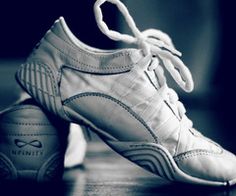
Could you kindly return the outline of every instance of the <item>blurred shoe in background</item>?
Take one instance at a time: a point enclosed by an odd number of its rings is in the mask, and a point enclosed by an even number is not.
[[[12,106],[0,113],[0,180],[30,180],[42,182],[48,181],[61,180],[64,169],[64,158],[67,141],[67,137],[69,128],[69,123],[59,119],[54,116],[44,111],[31,99],[26,99],[24,101]]]
[[[77,125],[69,123],[61,119],[56,118],[54,115],[43,110],[25,93],[21,93],[19,101],[0,113],[0,180],[30,180],[42,182],[46,181],[61,180],[64,168],[70,168],[82,164],[85,156],[86,148],[86,141],[83,135],[82,129]]]
[[[68,141],[65,155],[64,166],[66,168],[70,168],[83,164],[84,159],[86,154],[87,143],[85,138],[83,132],[82,128],[79,125],[72,123],[69,126],[69,133],[67,141]],[[20,102],[30,98],[30,96],[26,93],[22,91],[20,94],[20,97],[18,102]]]

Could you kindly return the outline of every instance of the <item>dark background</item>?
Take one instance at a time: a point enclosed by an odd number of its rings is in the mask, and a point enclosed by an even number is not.
[[[215,60],[205,66],[207,69],[204,78],[199,80],[206,79],[207,83],[202,82],[200,86],[197,86],[196,92],[192,95],[180,94],[181,98],[188,107],[195,109],[209,110],[217,116],[217,121],[220,125],[226,141],[226,146],[230,149],[235,151],[236,146],[234,145],[236,131],[235,126],[236,95],[235,78],[235,34],[235,18],[236,18],[234,1],[216,0],[185,0],[175,1],[171,0],[165,1],[151,1],[143,0],[139,11],[131,10],[135,7],[137,8],[140,1],[132,0],[127,0],[123,2],[128,4],[132,15],[139,17],[139,13],[141,14],[145,13],[145,20],[154,25],[153,19],[148,15],[155,16],[155,11],[149,11],[144,5],[150,6],[153,2],[153,10],[155,10],[156,2],[160,2],[162,14],[168,17],[171,12],[176,11],[176,18],[181,15],[181,20],[173,20],[171,24],[173,28],[168,32],[177,44],[177,48],[185,54],[183,58],[185,58],[189,61],[194,60],[187,54],[191,49],[186,49],[184,44],[190,44],[193,39],[188,41],[188,33],[180,35],[178,32],[187,24],[186,28],[191,28],[202,29],[204,20],[211,16],[212,12],[217,13],[217,17],[212,19],[211,23],[217,24],[217,29],[213,29],[213,33],[217,33],[217,37],[212,41],[218,42],[214,46],[215,52],[208,57]],[[13,62],[18,62],[27,57],[31,50],[58,17],[63,16],[74,34],[81,40],[87,44],[100,48],[115,48],[121,46],[105,37],[97,28],[93,13],[93,8],[94,0],[60,1],[48,1],[44,0],[38,1],[9,1],[0,1],[0,18],[1,22],[0,33],[0,61],[4,71],[1,71],[0,86],[0,99],[5,107],[14,98],[12,90],[7,89],[7,85],[12,81],[6,81],[5,75],[8,69],[13,72],[16,66]],[[114,6],[107,4],[102,7],[104,12],[104,19],[108,24],[111,29],[123,29],[120,14]],[[193,72],[194,81],[198,81],[198,72]],[[202,51],[198,49],[195,54],[200,56]],[[159,28],[164,30],[167,25]],[[197,39],[200,35],[194,35]],[[208,3],[206,8],[204,2]],[[202,49],[205,47],[203,42]],[[205,10],[203,14],[201,10]],[[177,29],[181,25],[181,29]],[[190,48],[194,51],[194,47]]]
[[[87,44],[103,48],[114,48],[114,43],[108,39],[98,30],[94,19],[93,8],[94,0],[58,1],[53,0],[49,1],[44,0],[38,1],[11,1],[1,1],[0,6],[1,27],[0,38],[1,47],[0,48],[0,58],[23,58],[27,56],[34,46],[42,37],[57,18],[63,16],[71,30],[80,39]],[[107,22],[111,21],[109,24],[115,27],[117,22],[116,17],[117,13],[115,7],[108,4],[102,7],[106,13],[104,17]]]
[[[208,136],[236,154],[236,145],[235,138],[236,134],[235,121],[236,101],[235,72],[236,68],[235,58],[236,54],[235,31],[236,8],[233,0],[122,0],[127,6],[141,30],[154,27],[162,30],[172,37],[176,47],[183,53],[183,60],[191,70],[195,84],[195,91],[190,94],[183,93],[179,88],[175,86],[186,107],[188,116],[193,120],[194,124],[203,134]],[[59,16],[63,16],[72,32],[82,41],[91,46],[107,49],[125,46],[110,40],[98,30],[93,13],[94,0],[68,0],[64,1],[44,0],[25,1],[21,0],[0,0],[0,110],[5,108],[17,99],[19,92],[14,76],[15,71],[28,55],[36,44]],[[135,166],[106,148],[95,142],[88,145],[87,160],[83,166],[66,171],[64,179],[60,184],[39,184],[33,185],[28,183],[0,184],[2,189],[0,195],[6,192],[10,195],[50,195],[54,194],[59,195],[137,195],[191,195],[235,195],[236,189],[217,189],[210,187],[203,187],[175,184],[161,187],[164,180],[160,180]],[[115,7],[105,3],[103,7],[104,19],[110,28],[125,32],[129,32],[120,14]],[[167,82],[173,85],[172,79]]]

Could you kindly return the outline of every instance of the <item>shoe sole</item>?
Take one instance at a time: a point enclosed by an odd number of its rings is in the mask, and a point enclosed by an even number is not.
[[[236,179],[229,181],[222,182],[218,181],[214,181],[206,180],[191,176],[185,173],[181,170],[178,167],[172,156],[170,154],[167,149],[162,146],[158,144],[153,143],[135,142],[124,142],[112,141],[106,140],[112,137],[78,114],[77,115],[77,124],[82,124],[88,127],[100,136],[113,150],[145,169],[159,176],[172,181],[176,181],[194,184],[204,185],[211,186],[231,186],[236,184]],[[37,62],[32,63],[28,63],[21,65],[21,66],[16,74],[16,78],[18,82],[22,87],[27,92],[39,102],[43,107],[66,120],[72,121],[65,114],[60,96],[60,92],[58,88],[57,81],[54,74],[53,70],[45,64]]]

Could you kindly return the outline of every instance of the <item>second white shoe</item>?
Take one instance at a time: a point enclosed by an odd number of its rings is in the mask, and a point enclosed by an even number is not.
[[[71,168],[83,164],[86,153],[87,143],[83,134],[82,128],[79,125],[72,123],[69,126],[69,130],[67,141],[67,146],[65,154],[64,165],[65,168]],[[17,102],[19,104],[29,99],[31,99],[30,95],[23,91],[22,91]],[[66,129],[65,132],[67,131]]]

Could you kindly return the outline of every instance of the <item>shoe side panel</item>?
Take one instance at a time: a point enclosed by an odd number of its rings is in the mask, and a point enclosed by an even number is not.
[[[134,112],[126,105],[110,96],[99,93],[84,93],[73,97],[69,99],[64,102],[65,111],[67,111],[66,107],[67,108],[73,108],[74,114],[80,114],[84,118],[88,120],[86,123],[93,126],[95,125],[98,131],[100,129],[109,134],[117,140],[122,141],[142,141],[157,142],[157,138],[151,129],[147,125],[143,119]],[[74,115],[70,112],[68,115],[71,119],[75,119],[77,122],[82,120],[79,116]]]
[[[127,125],[129,122],[124,121],[132,121],[135,119],[124,118],[123,117],[125,110],[121,112],[117,104],[113,102],[114,108],[111,104],[111,100],[104,98],[111,96],[114,100],[118,100],[137,116],[151,129],[154,135],[158,135],[158,142],[161,142],[174,155],[178,141],[179,135],[179,121],[175,116],[171,109],[167,105],[156,89],[151,85],[148,77],[145,73],[143,69],[132,69],[131,71],[120,74],[101,75],[76,71],[68,67],[64,67],[62,70],[62,75],[60,85],[61,98],[67,103],[67,100],[71,100],[75,97],[77,97],[77,101],[69,104],[65,104],[64,107],[69,107],[74,110],[73,114],[78,113],[94,124],[100,124],[100,128],[106,132],[110,132],[109,127],[117,127],[117,129],[114,129],[112,135],[116,138],[122,138],[115,135],[120,133],[124,129],[117,126],[120,124],[132,127],[131,125]],[[131,136],[126,135],[122,132],[122,137],[126,137],[130,139],[135,137],[135,140],[142,141],[146,133],[143,129],[143,135],[138,132],[130,131]],[[92,98],[87,97],[82,99],[80,95],[85,94],[89,95],[90,94],[100,93],[102,96],[95,96]],[[105,121],[101,118],[106,110],[106,117],[103,117]],[[82,107],[83,111],[79,109],[75,110],[78,107]],[[101,124],[106,121],[106,127]],[[116,123],[115,120],[123,122],[121,123]],[[85,99],[91,100],[86,103]],[[117,120],[118,118],[122,118],[124,119]],[[92,117],[88,115],[94,115]]]

